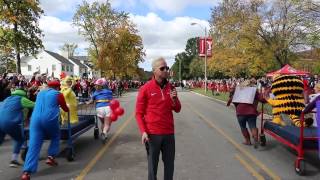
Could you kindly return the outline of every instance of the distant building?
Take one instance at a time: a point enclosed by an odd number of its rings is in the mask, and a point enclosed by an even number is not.
[[[68,75],[74,75],[74,64],[72,64],[69,60],[58,54],[50,51],[44,50],[38,54],[36,58],[32,56],[24,57],[21,58],[21,72],[24,76],[29,77],[33,75],[37,72],[41,74],[47,74],[48,76],[59,77],[59,75],[63,72],[64,72]]]
[[[21,58],[21,72],[25,77],[30,77],[35,74],[33,73],[47,74],[48,76],[59,77],[62,72],[66,73],[67,75],[71,75],[81,77],[85,76],[91,78],[97,77],[97,78],[101,77],[99,71],[95,71],[93,67],[89,62],[87,56],[75,56],[68,58],[63,51],[62,55],[46,50],[42,50],[36,57],[30,56]]]
[[[85,75],[89,78],[100,78],[101,76],[101,71],[98,70],[98,71],[94,69],[92,64],[90,62],[88,56],[74,56],[69,59],[75,59],[79,61],[81,63],[86,67],[86,70],[80,74],[81,77]]]

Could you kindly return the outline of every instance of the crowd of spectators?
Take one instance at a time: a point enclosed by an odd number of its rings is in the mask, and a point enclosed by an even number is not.
[[[0,102],[4,100],[6,97],[10,96],[11,92],[17,89],[22,89],[26,91],[27,95],[30,100],[35,101],[37,93],[42,89],[47,87],[47,83],[51,80],[60,80],[60,78],[51,77],[44,74],[35,74],[29,79],[24,76],[20,74],[11,74],[10,77],[7,73],[3,73],[5,74],[0,75]],[[92,78],[84,77],[80,78],[74,77],[74,81],[72,87],[72,88],[75,93],[77,97],[88,98],[90,97],[94,90],[94,83],[97,78]],[[108,88],[112,90],[115,95],[120,96],[123,91],[127,91],[132,88],[139,88],[143,83],[139,81],[127,80],[122,81],[116,80],[107,80],[107,84]]]

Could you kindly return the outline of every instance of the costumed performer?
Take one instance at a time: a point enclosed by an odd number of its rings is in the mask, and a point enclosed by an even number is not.
[[[10,96],[3,101],[0,106],[0,144],[2,144],[4,140],[5,135],[8,134],[14,141],[14,145],[12,157],[10,164],[10,167],[17,167],[21,165],[18,160],[18,156],[20,152],[22,145],[24,141],[23,119],[24,117],[23,109],[26,108],[33,108],[35,103],[26,98],[27,94],[24,90],[20,90],[18,89],[11,93],[11,96]]]
[[[48,89],[43,90],[38,93],[33,113],[31,117],[30,128],[30,138],[29,149],[27,153],[22,175],[21,178],[23,180],[30,180],[30,173],[35,173],[37,170],[39,155],[44,138],[47,137],[51,140],[48,151],[48,156],[46,162],[49,166],[54,166],[58,165],[55,159],[59,152],[60,130],[59,120],[60,112],[59,106],[66,112],[70,111],[67,106],[63,94],[59,93],[60,86],[60,82],[55,80],[48,82]]]
[[[101,79],[96,80],[94,84],[95,84],[95,89],[96,89],[92,96],[91,100],[86,103],[89,104],[93,102],[95,102],[96,110],[98,118],[99,117],[101,124],[101,128],[102,132],[101,135],[100,135],[103,142],[104,143],[105,143],[109,130],[110,132],[111,120],[110,121],[111,110],[109,104],[113,97],[112,95],[112,91],[106,88],[102,88],[105,86],[106,82],[103,78],[99,78]]]
[[[63,95],[65,99],[67,105],[69,109],[70,117],[70,123],[71,125],[75,124],[79,122],[78,117],[77,110],[77,106],[78,102],[77,101],[76,96],[71,87],[72,87],[73,81],[72,77],[68,76],[62,81],[61,86],[61,91],[60,91]],[[62,126],[66,126],[68,121],[68,113],[63,111],[59,112],[61,113],[61,122]]]

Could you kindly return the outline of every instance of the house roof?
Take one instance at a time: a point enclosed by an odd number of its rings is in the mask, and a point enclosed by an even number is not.
[[[86,68],[86,66],[80,62],[80,60],[74,57],[73,57],[69,58],[69,59],[76,64],[81,68]]]
[[[73,56],[73,58],[75,58],[81,61],[83,61],[87,63],[88,61],[88,56]]]
[[[84,62],[83,64],[84,64],[89,67],[92,68],[93,68],[93,66],[89,61],[89,60],[88,56],[75,56],[71,57],[74,58]]]
[[[67,64],[74,65],[72,63],[67,60],[67,59],[60,55],[56,53],[46,50],[44,51],[59,61],[65,64]]]

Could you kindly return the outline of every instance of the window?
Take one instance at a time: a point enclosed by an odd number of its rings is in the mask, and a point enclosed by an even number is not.
[[[28,71],[32,71],[32,66],[30,65],[28,65]]]
[[[65,71],[65,67],[66,66],[62,65],[62,71]]]
[[[56,65],[54,63],[52,66],[52,71],[56,71]]]
[[[69,67],[70,66],[66,65],[66,71],[69,71]]]
[[[70,71],[73,72],[73,68],[74,67],[70,66]]]

